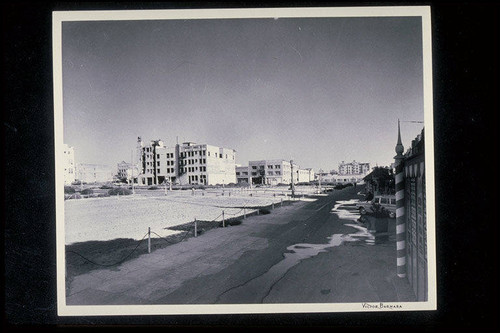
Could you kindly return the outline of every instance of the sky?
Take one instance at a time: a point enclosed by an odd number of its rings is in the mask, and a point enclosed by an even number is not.
[[[167,146],[189,141],[236,149],[236,164],[247,165],[249,160],[276,159],[294,160],[300,167],[327,171],[337,169],[340,162],[356,160],[382,166],[391,165],[395,152],[398,121],[423,121],[423,78],[421,17],[366,17],[362,18],[197,19],[187,20],[89,21],[63,22],[62,46],[64,143],[74,147],[76,163],[96,163],[114,166],[123,160],[130,162],[139,135],[146,141],[162,139]],[[422,129],[424,124],[401,122],[401,134],[405,150]]]

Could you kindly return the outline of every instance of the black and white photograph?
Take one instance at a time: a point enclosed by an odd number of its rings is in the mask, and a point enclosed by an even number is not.
[[[434,172],[432,61],[430,6],[376,6],[358,7],[80,11],[53,11],[53,46],[57,277],[57,308],[58,316],[358,312],[436,310],[437,304]]]

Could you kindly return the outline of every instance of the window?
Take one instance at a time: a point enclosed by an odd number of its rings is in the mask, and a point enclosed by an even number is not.
[[[160,162],[158,160],[157,162],[157,166],[160,166]]]
[[[272,171],[268,171],[268,175],[273,175],[273,172]]]
[[[210,152],[208,152],[208,156],[210,156]]]
[[[223,158],[223,154],[221,152],[220,157],[221,158]]]
[[[257,169],[257,166],[252,166],[252,169]]]
[[[258,174],[256,172],[252,172],[252,176],[256,176]]]
[[[161,173],[160,169],[157,169],[157,173]]]
[[[160,157],[160,154],[157,154],[157,159],[161,158]]]
[[[248,175],[248,172],[243,172],[243,175]]]
[[[276,170],[277,169],[280,169],[280,165],[275,165]]]
[[[280,171],[276,171],[275,174],[277,175],[281,175],[281,172]]]
[[[383,204],[387,204],[388,202],[388,198],[380,198],[380,203]]]
[[[236,172],[236,175],[239,176],[240,174],[240,172]]]
[[[267,166],[269,169],[273,169],[273,165],[269,165]]]

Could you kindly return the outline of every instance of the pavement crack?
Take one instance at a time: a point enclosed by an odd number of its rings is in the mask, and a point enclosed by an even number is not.
[[[283,273],[281,277],[274,282],[272,284],[269,288],[267,292],[262,298],[260,302],[260,303],[264,303],[265,298],[266,298],[269,296],[275,285],[283,279],[291,268],[295,267],[295,265],[289,268]]]

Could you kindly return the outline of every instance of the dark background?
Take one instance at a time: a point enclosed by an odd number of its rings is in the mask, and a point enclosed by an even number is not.
[[[3,329],[12,330],[61,330],[99,325],[107,328],[118,327],[122,329],[142,325],[167,329],[207,328],[214,327],[235,330],[243,326],[283,329],[300,328],[337,330],[346,327],[369,331],[375,327],[392,331],[396,329],[439,330],[443,329],[478,330],[498,329],[498,216],[498,118],[498,76],[499,6],[494,2],[434,1],[424,2],[326,2],[314,1],[262,3],[246,2],[50,2],[2,1],[1,5],[2,43],[2,104],[4,151],[2,167],[5,190],[2,210],[4,225],[4,295]],[[55,234],[52,56],[52,10],[206,8],[349,6],[355,5],[431,5],[433,38],[433,62],[437,259],[438,287],[438,311],[363,313],[171,316],[83,317],[57,317],[56,297]]]

